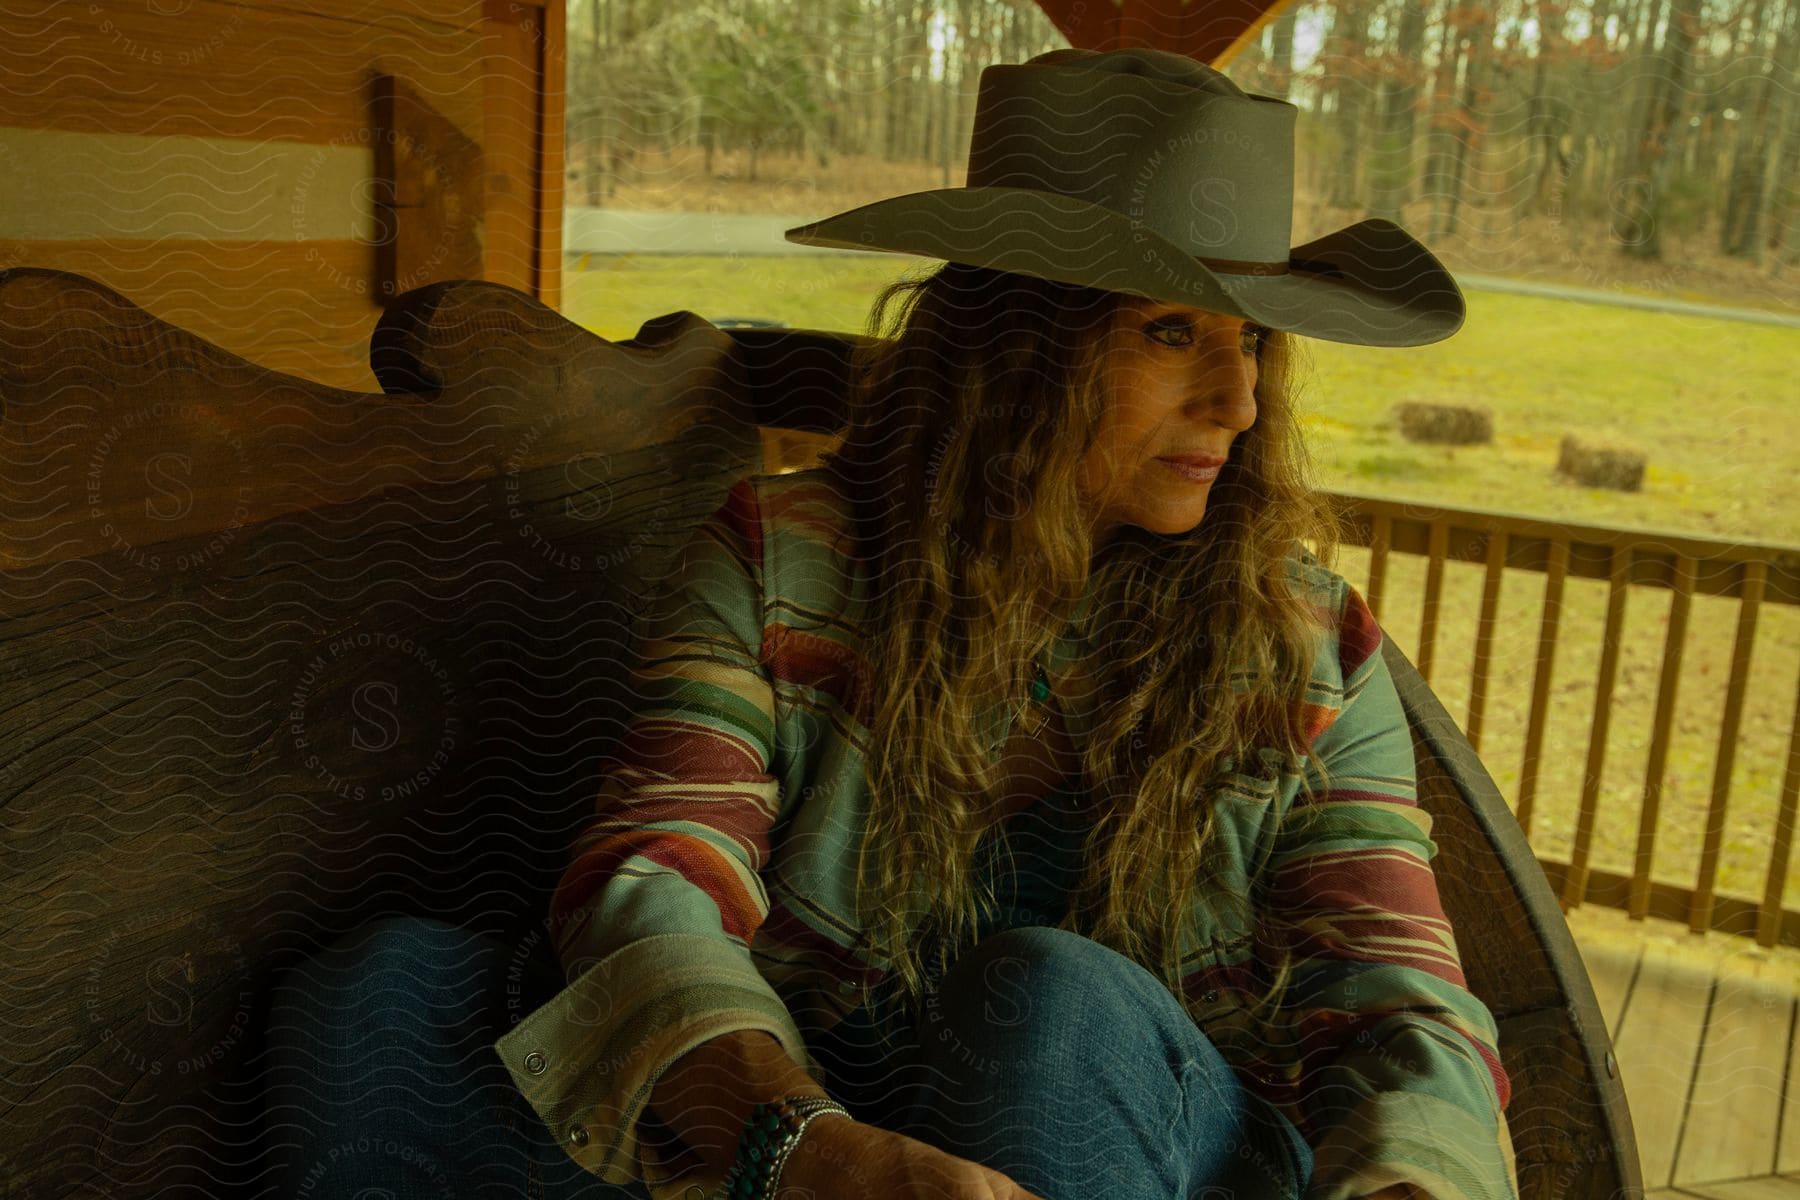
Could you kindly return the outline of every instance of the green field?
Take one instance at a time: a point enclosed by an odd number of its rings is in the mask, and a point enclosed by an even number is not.
[[[1471,291],[1467,323],[1455,337],[1433,346],[1395,349],[1307,341],[1311,366],[1301,389],[1322,487],[1577,520],[1685,531],[1704,536],[1800,544],[1800,508],[1786,492],[1800,460],[1793,413],[1800,396],[1800,330],[1497,293]],[[696,258],[596,256],[566,273],[563,312],[606,338],[629,337],[650,317],[687,308],[705,317],[760,315],[795,326],[863,331],[875,290],[922,260],[874,254],[862,256]],[[1552,471],[1562,435],[1643,451],[1649,460],[1644,491],[1629,495],[1558,483]],[[1406,401],[1485,405],[1494,411],[1494,444],[1460,448],[1412,445],[1399,438],[1390,415],[1395,404]]]
[[[1800,506],[1787,491],[1800,463],[1794,413],[1800,398],[1800,330],[1490,292],[1469,291],[1469,320],[1455,337],[1429,348],[1369,348],[1310,340],[1300,396],[1320,488],[1451,506],[1800,547]],[[607,339],[629,337],[649,318],[686,308],[708,318],[757,315],[795,326],[863,331],[873,294],[890,278],[928,264],[896,255],[838,257],[596,258],[565,273],[563,312]],[[1719,887],[1725,893],[1760,898],[1800,677],[1800,612],[1773,604],[1763,609],[1735,761]],[[1711,790],[1737,607],[1732,601],[1701,597],[1693,602],[1657,833],[1657,878],[1692,884]],[[1632,589],[1612,712],[1592,865],[1628,871],[1634,847],[1670,597],[1661,590]],[[1567,586],[1532,842],[1542,856],[1567,859],[1586,760],[1605,603],[1604,583],[1572,580]],[[1481,753],[1508,799],[1516,792],[1541,608],[1542,576],[1511,572],[1503,590],[1498,658]],[[1465,718],[1481,567],[1448,566],[1432,685],[1454,718]],[[1405,400],[1486,406],[1494,413],[1494,443],[1455,448],[1409,444],[1398,435],[1392,407]],[[1645,488],[1633,495],[1570,485],[1553,475],[1563,435],[1647,454]],[[1416,662],[1424,563],[1398,555],[1390,564],[1383,626]],[[1367,578],[1367,553],[1349,547],[1337,567],[1360,589]],[[1800,904],[1800,864],[1788,870],[1787,905]]]

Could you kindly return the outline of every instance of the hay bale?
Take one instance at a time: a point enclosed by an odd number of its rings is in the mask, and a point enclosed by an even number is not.
[[[1402,435],[1407,441],[1447,444],[1483,444],[1491,442],[1493,437],[1492,413],[1490,409],[1409,402],[1396,405],[1395,413]]]
[[[1645,472],[1646,456],[1639,452],[1620,448],[1581,444],[1572,436],[1565,435],[1561,441],[1556,473],[1585,485],[1629,492],[1640,492]]]

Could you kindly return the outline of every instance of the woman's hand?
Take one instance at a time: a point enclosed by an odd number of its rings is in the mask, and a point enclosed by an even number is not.
[[[869,1124],[832,1115],[811,1120],[782,1168],[781,1183],[776,1200],[1043,1200],[1001,1173],[943,1151],[919,1140]]]

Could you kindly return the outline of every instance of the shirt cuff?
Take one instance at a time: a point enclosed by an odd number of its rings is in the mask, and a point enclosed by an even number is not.
[[[1429,1095],[1404,1092],[1385,1092],[1366,1097],[1344,1119],[1327,1129],[1314,1147],[1313,1175],[1304,1200],[1356,1200],[1397,1184],[1410,1184],[1432,1200],[1519,1200],[1508,1126],[1502,1113],[1497,1121],[1480,1119],[1459,1106]]]
[[[665,934],[630,942],[600,960],[494,1044],[516,1086],[569,1156],[584,1169],[613,1184],[643,1183],[656,1195],[672,1166],[652,1151],[641,1158],[638,1128],[657,1077],[688,1050],[723,1033],[756,1028],[775,1035],[789,1055],[812,1075],[820,1074],[790,1013],[739,944],[706,934]],[[690,1187],[721,1183],[684,1174],[675,1195]]]

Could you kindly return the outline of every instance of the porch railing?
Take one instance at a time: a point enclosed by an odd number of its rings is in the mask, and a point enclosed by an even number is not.
[[[1760,945],[1800,944],[1800,911],[1783,906],[1800,784],[1800,679],[1793,705],[1786,708],[1786,751],[1777,794],[1746,798],[1776,806],[1760,901],[1718,894],[1720,854],[1732,802],[1732,783],[1761,616],[1768,605],[1800,606],[1800,547],[1716,540],[1659,531],[1550,521],[1501,513],[1436,507],[1336,492],[1345,545],[1368,548],[1369,564],[1364,596],[1378,619],[1390,593],[1389,568],[1396,554],[1424,559],[1423,588],[1403,599],[1419,604],[1419,643],[1408,652],[1424,679],[1431,681],[1442,627],[1445,564],[1474,563],[1485,567],[1474,623],[1465,734],[1479,752],[1492,692],[1503,580],[1529,571],[1541,577],[1542,607],[1514,812],[1529,840],[1536,812],[1567,579],[1607,581],[1604,631],[1569,861],[1538,857],[1567,910],[1587,901],[1624,909],[1636,920],[1651,915],[1686,922],[1695,933],[1716,930],[1755,936]],[[1657,869],[1658,825],[1692,602],[1697,595],[1736,600],[1736,632],[1717,735],[1711,790],[1693,884],[1672,883]],[[1671,592],[1634,850],[1628,875],[1590,866],[1625,626],[1628,593],[1634,588]],[[1779,642],[1769,653],[1785,655],[1788,646]]]

